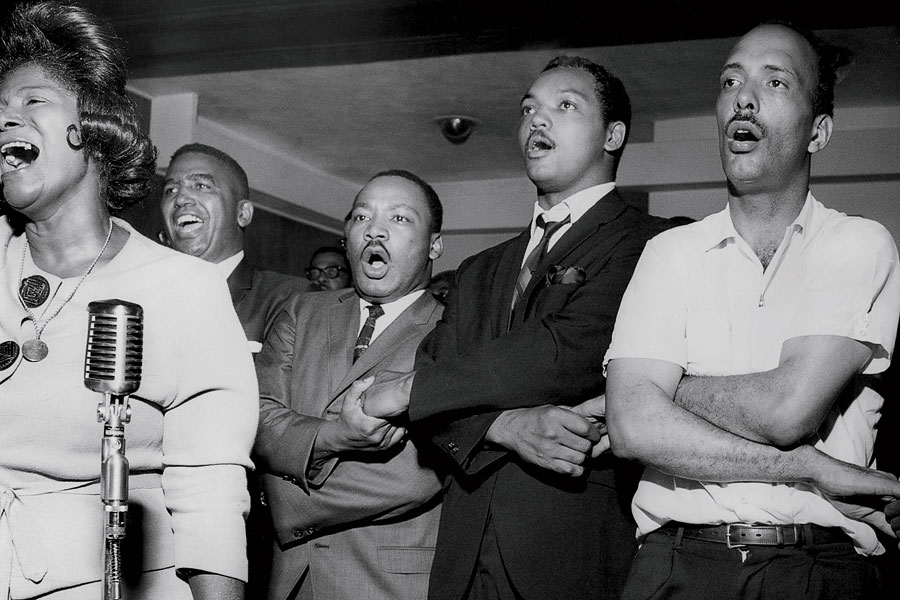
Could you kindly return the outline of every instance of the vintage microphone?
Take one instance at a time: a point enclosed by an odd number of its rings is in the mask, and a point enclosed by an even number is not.
[[[128,487],[129,467],[125,452],[124,425],[130,421],[131,412],[127,397],[139,388],[141,379],[143,343],[143,311],[140,305],[116,299],[89,302],[89,321],[85,360],[84,383],[90,390],[104,394],[104,399],[98,406],[98,421],[104,424],[101,455],[101,497],[105,513],[103,562],[104,566],[102,600],[124,600],[124,587],[122,581],[122,544],[125,536],[128,506]]]

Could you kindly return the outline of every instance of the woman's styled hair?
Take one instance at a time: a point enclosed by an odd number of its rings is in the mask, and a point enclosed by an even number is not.
[[[110,26],[80,6],[53,1],[18,5],[0,33],[0,80],[15,68],[34,64],[75,95],[78,102],[80,143],[88,156],[94,159],[100,170],[100,197],[113,212],[126,208],[146,196],[150,190],[150,179],[155,169],[156,151],[148,137],[140,131],[134,104],[125,91],[126,77],[125,61],[120,42]]]

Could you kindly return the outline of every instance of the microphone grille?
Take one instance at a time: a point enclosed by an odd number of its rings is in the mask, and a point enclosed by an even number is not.
[[[141,305],[121,300],[113,299],[91,302],[88,307],[89,321],[85,360],[85,386],[96,392],[123,395],[132,393],[140,387],[142,368],[143,336],[143,311]]]

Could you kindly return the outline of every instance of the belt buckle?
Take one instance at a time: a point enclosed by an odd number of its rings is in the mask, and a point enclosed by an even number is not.
[[[727,548],[732,549],[741,549],[746,547],[746,544],[739,543],[739,544],[732,543],[731,536],[732,524],[726,524],[726,540],[725,540]]]

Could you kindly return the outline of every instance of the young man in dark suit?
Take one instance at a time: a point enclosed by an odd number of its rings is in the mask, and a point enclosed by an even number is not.
[[[632,492],[627,471],[608,454],[603,424],[582,416],[598,412],[605,384],[601,366],[621,297],[646,241],[665,225],[627,205],[615,190],[615,174],[627,138],[631,109],[625,87],[604,68],[580,57],[560,57],[550,62],[522,99],[519,140],[528,176],[537,188],[537,199],[529,228],[517,237],[463,261],[441,323],[421,347],[414,373],[384,378],[366,392],[365,412],[389,419],[408,412],[410,434],[431,440],[455,468],[447,486],[429,596],[433,600],[540,598],[546,600],[617,598],[635,547],[634,528],[626,507]]]
[[[377,174],[358,194],[344,229],[354,285],[351,289],[329,290],[298,296],[280,312],[256,362],[260,389],[260,424],[256,446],[278,542],[273,563],[269,600],[320,598],[332,600],[421,600],[426,596],[439,519],[441,480],[425,463],[412,443],[402,443],[406,430],[363,414],[356,380],[382,370],[407,371],[413,368],[417,346],[440,318],[443,306],[428,292],[432,262],[442,254],[441,226],[442,210],[437,195],[429,185],[409,172],[394,170]]]

